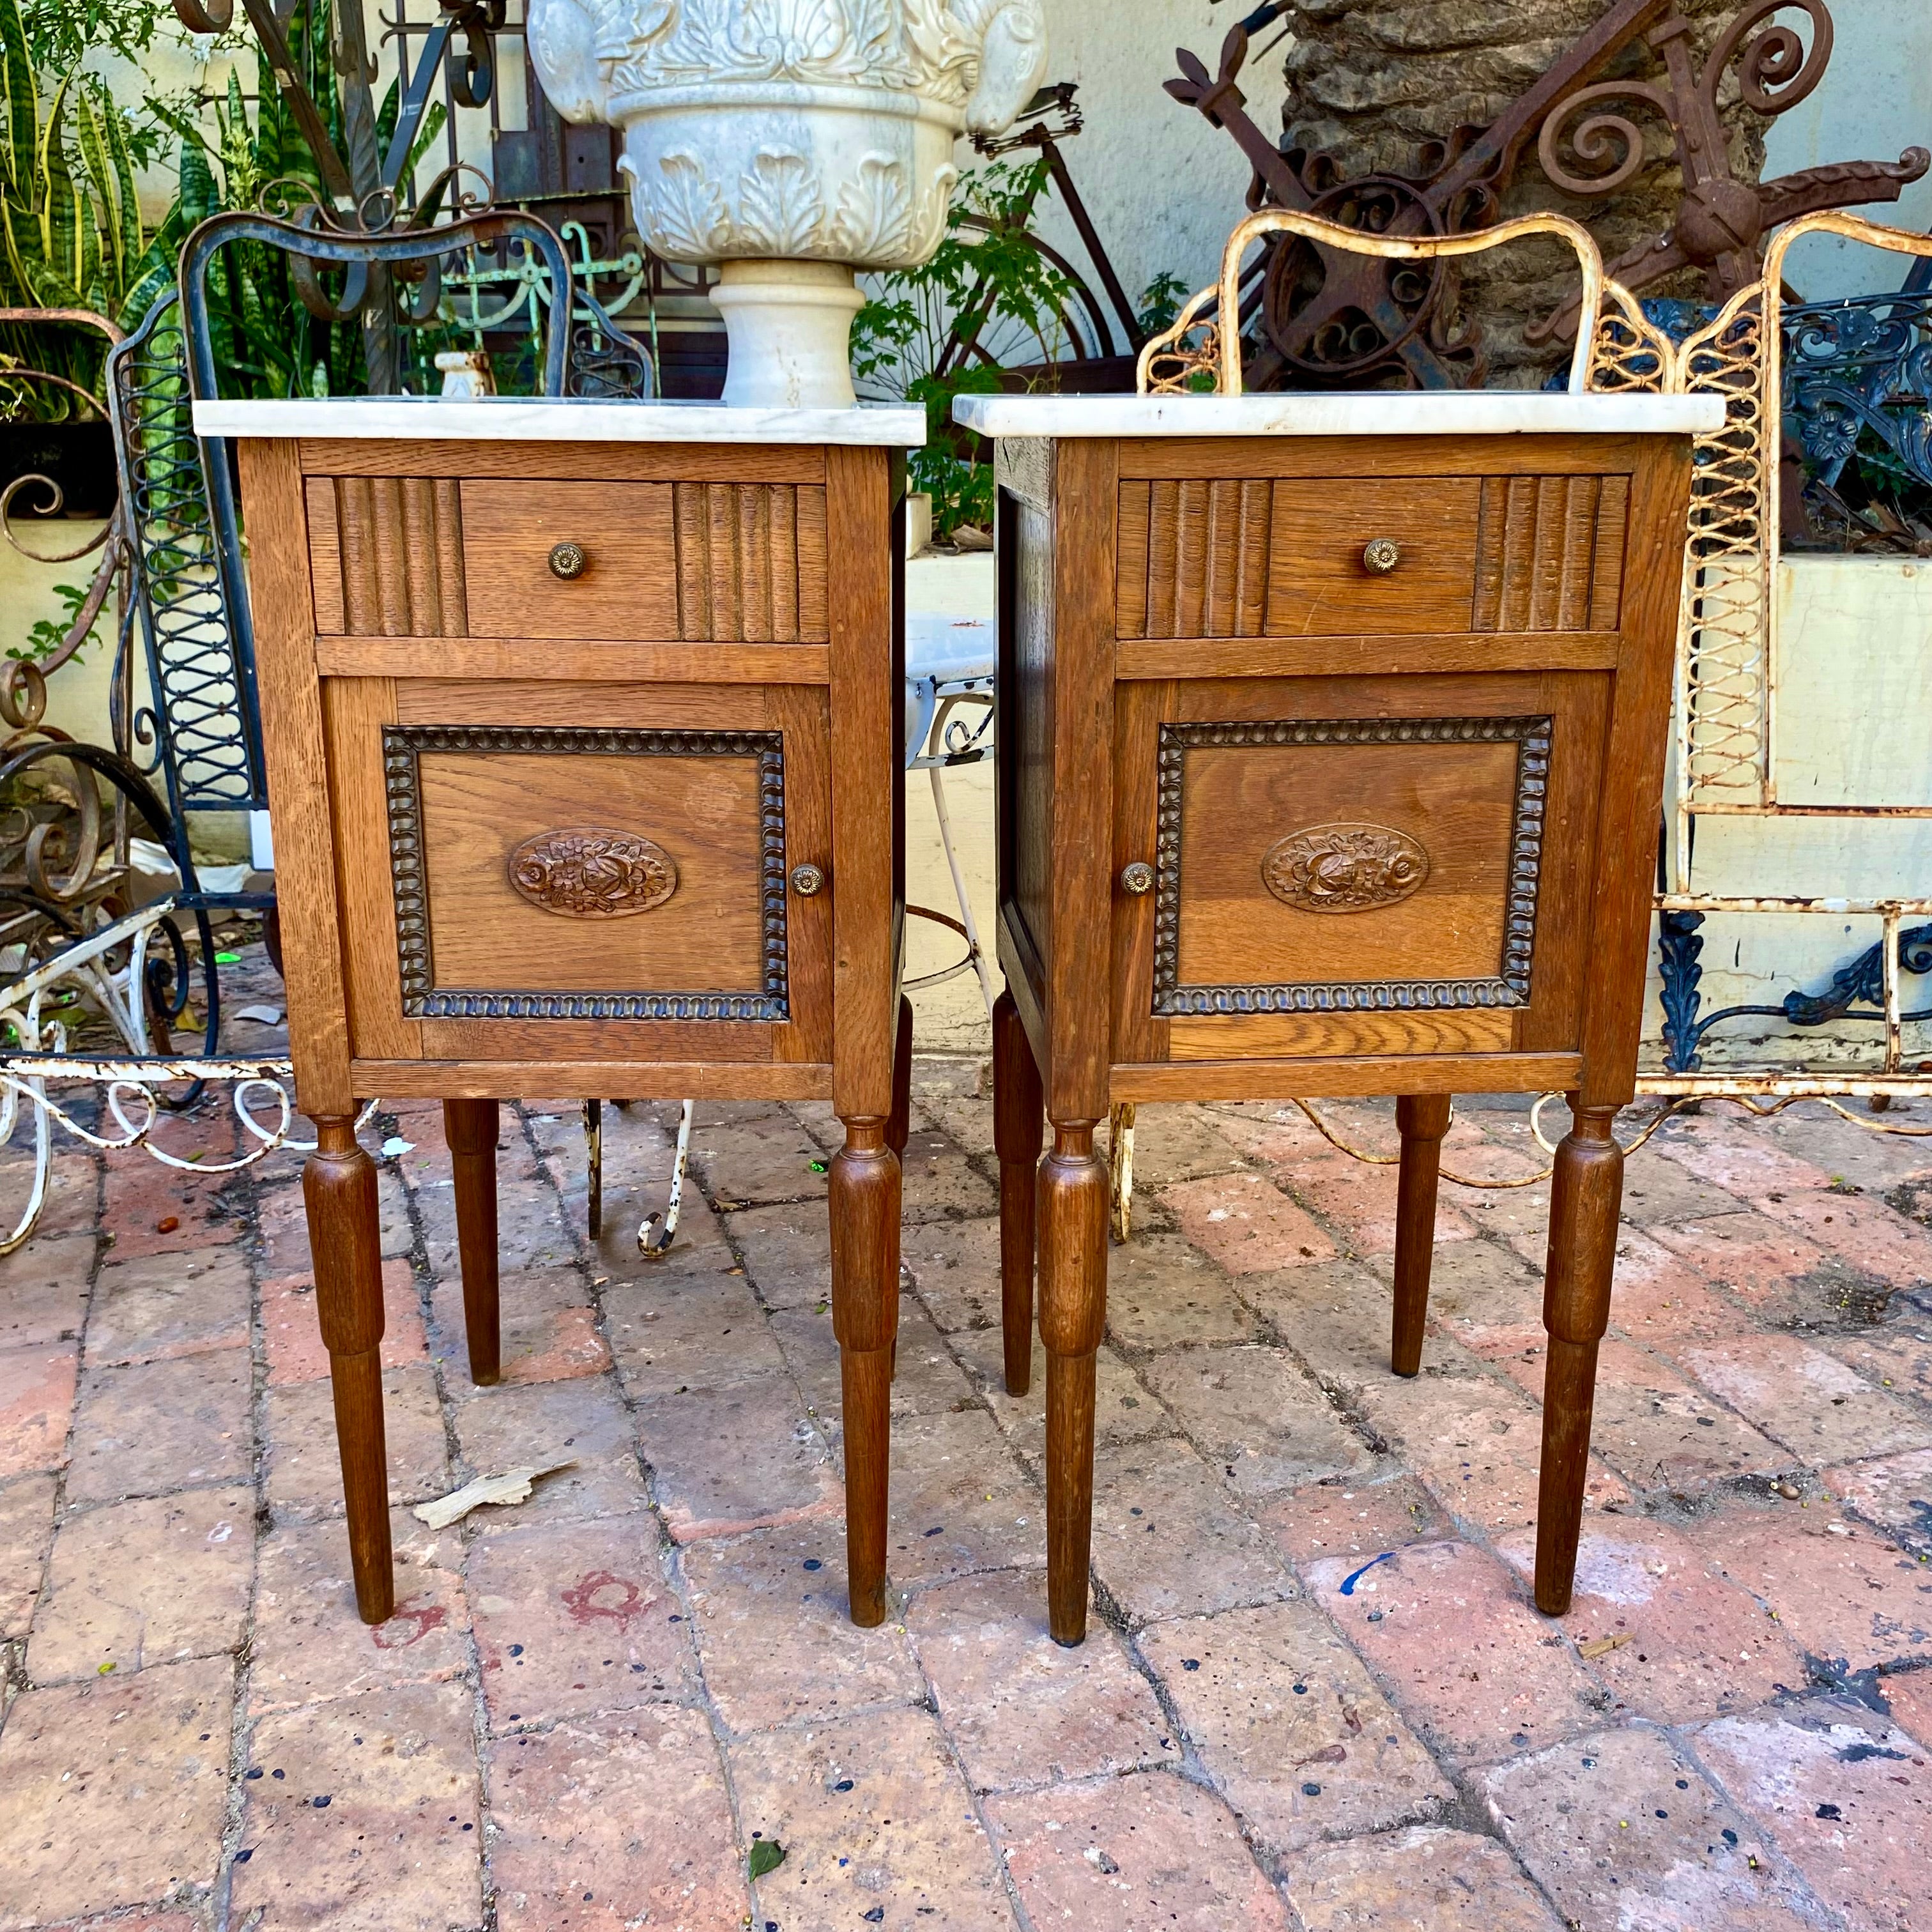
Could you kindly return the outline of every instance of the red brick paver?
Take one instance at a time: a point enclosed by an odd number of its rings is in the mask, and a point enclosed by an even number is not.
[[[1446,1188],[1423,1375],[1389,1374],[1389,1170],[1359,1167],[1280,1106],[1144,1109],[1136,1237],[1116,1250],[1100,1383],[1092,1629],[1072,1652],[1044,1630],[1043,1356],[1025,1398],[1003,1390],[989,1108],[974,1065],[921,1060],[908,1178],[887,1622],[860,1632],[845,1618],[839,1389],[824,1221],[824,1107],[704,1106],[684,1230],[666,1261],[637,1257],[634,1220],[662,1192],[675,1113],[654,1102],[606,1108],[606,1234],[584,1238],[584,1161],[574,1102],[505,1108],[501,1139],[505,1381],[468,1381],[447,1161],[434,1104],[394,1107],[368,1130],[410,1144],[380,1164],[397,1616],[372,1631],[353,1616],[329,1395],[292,1159],[230,1178],[61,1151],[46,1229],[0,1269],[0,1929],[138,1932],[601,1932],[1104,1928],[1108,1932],[1932,1931],[1932,1162],[1825,1118],[1678,1119],[1630,1160],[1574,1610],[1557,1624],[1532,1607],[1547,1186],[1498,1187],[1537,1168],[1523,1107],[1478,1102],[1460,1111],[1444,1159],[1480,1185]],[[482,1472],[564,1462],[527,1502],[431,1532],[410,1507]],[[1337,1130],[1378,1150],[1394,1144],[1388,1107],[1335,1103]],[[172,1147],[232,1138],[214,1106],[168,1126]]]

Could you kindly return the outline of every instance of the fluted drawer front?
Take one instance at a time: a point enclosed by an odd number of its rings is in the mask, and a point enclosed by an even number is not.
[[[308,478],[305,484],[316,630],[320,634],[376,636],[463,635],[468,631],[460,484],[450,478],[349,476]]]
[[[1612,630],[1618,622],[1628,495],[1627,476],[1586,475],[1504,477],[1204,478],[1125,481],[1120,485],[1117,554],[1118,634],[1136,639]]]
[[[345,476],[309,477],[306,492],[316,632],[322,636],[518,638],[649,642],[823,643],[827,639],[825,490],[812,484]]]

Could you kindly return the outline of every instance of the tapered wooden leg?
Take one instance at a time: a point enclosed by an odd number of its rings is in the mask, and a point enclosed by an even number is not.
[[[501,1373],[496,1160],[500,1108],[494,1100],[451,1100],[443,1102],[446,1138],[452,1151],[456,1215],[467,1349],[472,1382],[480,1385],[495,1384]]]
[[[884,1115],[845,1118],[845,1142],[830,1165],[828,1177],[834,1331],[841,1350],[850,1614],[855,1624],[872,1627],[884,1620],[890,1448],[890,1389],[898,1316],[900,1245],[901,1170],[898,1155],[888,1144]]]
[[[1000,1261],[1005,1384],[1009,1394],[1024,1396],[1030,1388],[1037,1171],[1042,1142],[1042,1084],[1029,1042],[1010,993],[1004,991],[994,1003],[992,1018],[995,1148],[1000,1167]]]
[[[1598,1343],[1607,1325],[1622,1177],[1623,1155],[1612,1136],[1615,1108],[1577,1108],[1573,1102],[1573,1128],[1556,1150],[1552,1185],[1544,1318],[1550,1339],[1545,1386],[1534,1584],[1535,1603],[1545,1613],[1559,1616],[1570,1608],[1585,1492]]]
[[[1396,1116],[1401,1145],[1394,1275],[1394,1296],[1391,1366],[1396,1376],[1412,1376],[1419,1374],[1428,1301],[1438,1182],[1441,1142],[1449,1126],[1452,1103],[1448,1095],[1404,1096],[1397,1100]]]
[[[358,1612],[365,1623],[380,1624],[392,1614],[394,1602],[380,1352],[385,1325],[375,1164],[356,1141],[352,1118],[344,1116],[318,1118],[318,1146],[304,1165],[302,1185],[315,1270],[317,1309],[322,1340],[328,1352],[352,1562]]]
[[[1055,1122],[1053,1147],[1038,1169],[1037,1202],[1041,1336],[1047,1352],[1046,1455],[1049,1628],[1055,1642],[1070,1647],[1085,1634],[1090,1550],[1096,1354],[1104,1328],[1107,1256],[1108,1169],[1094,1153],[1095,1120]]]

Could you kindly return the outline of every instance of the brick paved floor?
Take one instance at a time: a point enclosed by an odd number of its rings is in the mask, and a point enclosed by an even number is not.
[[[434,1108],[392,1108],[370,1132],[412,1144],[383,1162],[388,1413],[401,1606],[374,1633],[352,1616],[326,1378],[292,1160],[230,1180],[63,1151],[41,1234],[0,1268],[0,1617],[8,1679],[0,1748],[0,1927],[367,1928],[386,1932],[1002,1928],[1932,1928],[1932,1144],[1876,1138],[1810,1108],[1760,1126],[1720,1108],[1670,1126],[1630,1162],[1614,1334],[1606,1346],[1577,1608],[1558,1626],[1528,1604],[1542,1346],[1537,1280],[1547,1191],[1445,1189],[1426,1372],[1405,1383],[1386,1372],[1392,1175],[1348,1162],[1274,1106],[1144,1110],[1138,1232],[1118,1252],[1102,1367],[1094,1634],[1076,1653],[1044,1637],[1040,1402],[1000,1392],[989,1111],[971,1064],[922,1060],[907,1181],[906,1295],[894,1406],[892,1574],[903,1614],[869,1634],[844,1622],[838,1377],[826,1300],[824,1108],[704,1108],[694,1147],[701,1192],[668,1261],[640,1262],[632,1234],[668,1165],[664,1109],[608,1116],[608,1235],[586,1245],[582,1138],[568,1105],[506,1111],[501,1160],[506,1382],[478,1392],[464,1378],[448,1165]],[[431,1534],[406,1507],[493,1468],[570,1459],[529,1502]],[[1524,1109],[1465,1106],[1450,1161],[1492,1184],[1532,1166]],[[169,1130],[218,1150],[232,1138],[214,1112]],[[1385,1109],[1338,1107],[1351,1130],[1388,1144]],[[784,1857],[748,1889],[747,1856],[764,1840]]]

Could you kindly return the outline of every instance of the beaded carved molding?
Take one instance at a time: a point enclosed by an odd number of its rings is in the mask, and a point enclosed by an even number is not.
[[[1516,1007],[1528,1004],[1552,721],[1549,716],[1527,717],[1166,723],[1160,727],[1158,751],[1153,1013],[1160,1016]],[[1189,749],[1212,747],[1446,744],[1512,742],[1518,746],[1502,956],[1495,978],[1209,986],[1180,983],[1178,963],[1182,865],[1184,767]]]
[[[410,1018],[784,1021],[788,1017],[784,776],[781,733],[478,726],[385,726],[382,743],[404,1013]],[[424,752],[676,757],[742,756],[756,759],[759,767],[763,990],[757,993],[680,992],[548,992],[516,989],[436,989],[424,862],[419,760]]]

